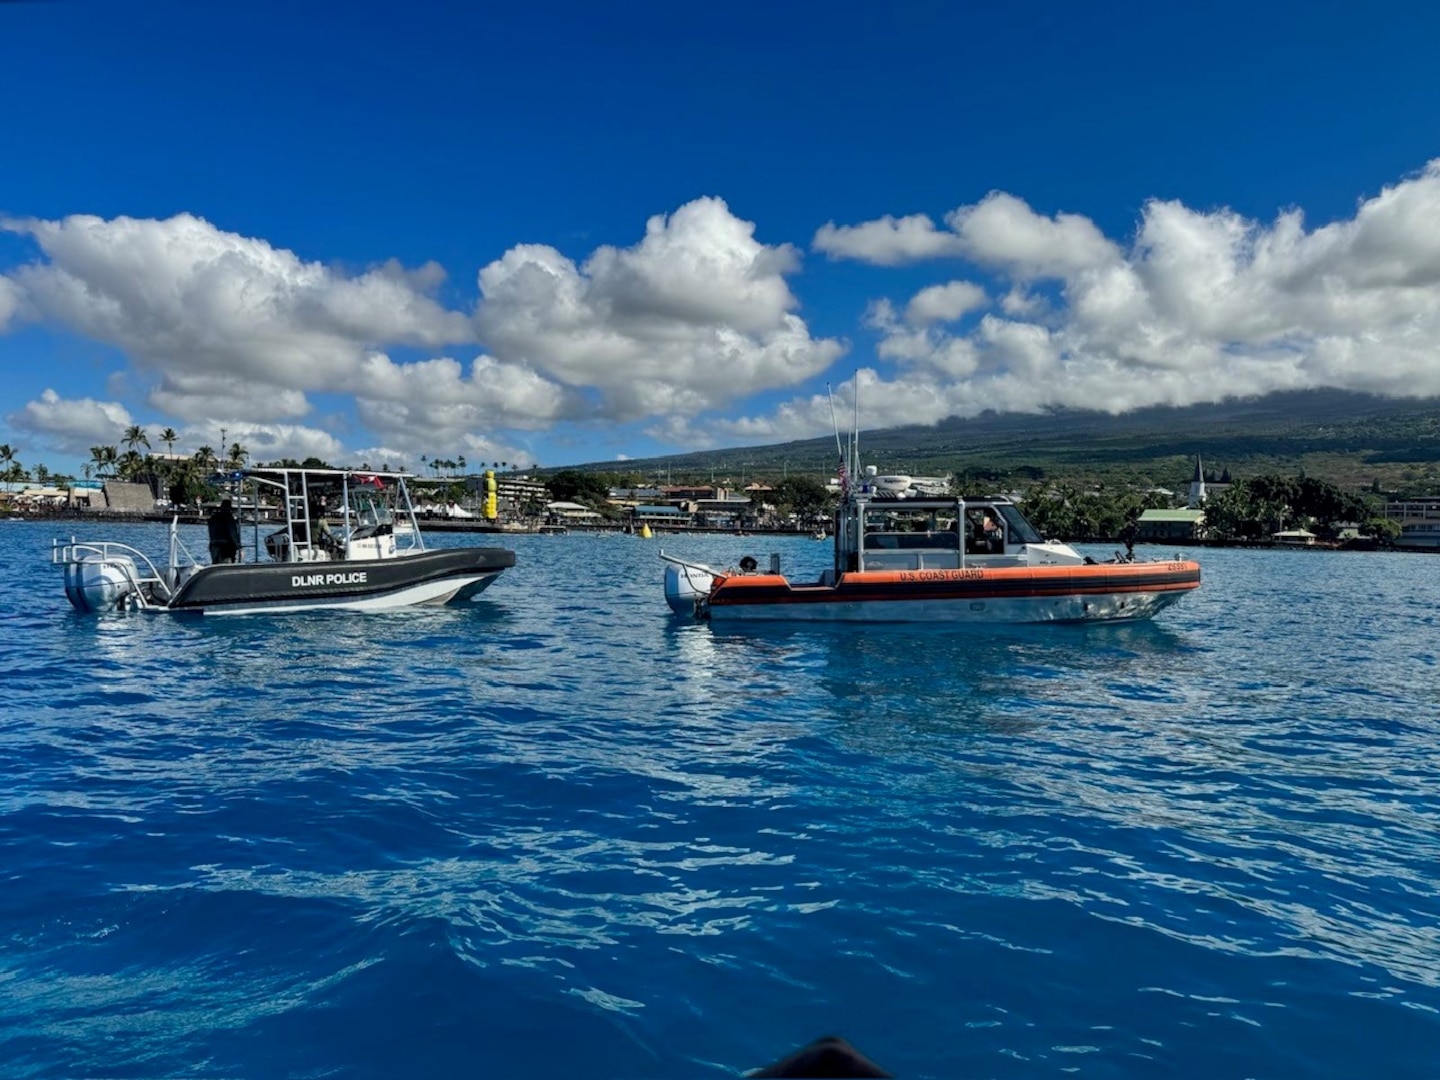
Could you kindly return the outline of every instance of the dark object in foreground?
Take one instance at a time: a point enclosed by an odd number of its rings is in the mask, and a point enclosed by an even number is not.
[[[871,1061],[845,1040],[835,1036],[823,1036],[785,1058],[747,1075],[762,1078],[885,1078],[893,1075]]]

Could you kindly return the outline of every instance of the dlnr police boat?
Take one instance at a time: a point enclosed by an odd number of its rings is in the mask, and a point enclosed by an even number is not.
[[[168,556],[161,566],[133,547],[115,541],[55,541],[51,563],[63,567],[66,596],[81,613],[132,609],[211,614],[283,613],[324,609],[385,610],[424,604],[459,604],[473,599],[515,562],[515,552],[497,547],[426,548],[403,474],[317,469],[259,468],[226,474],[226,487],[235,494],[210,521],[210,562],[198,560],[183,544],[176,518],[170,523]],[[230,503],[238,503],[239,517],[231,517]]]
[[[1190,560],[1137,561],[1130,549],[1103,563],[1080,553],[1068,544],[1043,539],[1012,501],[1005,497],[959,498],[914,497],[871,482],[843,493],[834,521],[834,561],[813,583],[794,584],[781,573],[778,554],[763,569],[752,556],[741,559],[738,568],[721,570],[666,555],[665,596],[672,611],[720,622],[771,621],[1036,623],[1142,619],[1157,613],[1200,585],[1200,565]]]

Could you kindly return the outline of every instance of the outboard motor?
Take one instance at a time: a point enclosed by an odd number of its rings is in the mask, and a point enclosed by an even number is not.
[[[698,614],[702,603],[708,596],[716,576],[696,566],[667,561],[664,580],[664,589],[666,601],[673,612],[678,615],[694,616]]]
[[[130,557],[92,555],[65,565],[64,578],[66,595],[74,608],[83,613],[111,612],[121,606],[136,590],[138,577],[134,561]]]

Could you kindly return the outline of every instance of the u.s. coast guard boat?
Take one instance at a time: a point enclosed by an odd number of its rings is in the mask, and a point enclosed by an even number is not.
[[[240,495],[239,549],[235,561],[202,563],[183,545],[175,519],[170,524],[168,557],[162,567],[130,545],[112,541],[55,541],[51,562],[63,567],[66,596],[82,613],[134,609],[212,614],[244,614],[325,609],[384,610],[423,604],[461,603],[473,599],[516,561],[513,551],[494,547],[426,549],[403,474],[275,468],[238,471],[225,476],[226,487]]]
[[[781,573],[777,554],[763,570],[752,556],[741,560],[737,569],[721,570],[666,555],[665,596],[673,612],[724,622],[759,621],[911,622],[916,621],[1030,623],[1138,619],[1151,616],[1200,585],[1200,565],[1191,560],[1137,561],[1129,550],[1104,563],[1083,555],[1068,544],[1043,539],[1012,501],[1000,496],[979,499],[916,497],[868,483],[844,494],[835,516],[833,564],[814,583],[794,584]]]

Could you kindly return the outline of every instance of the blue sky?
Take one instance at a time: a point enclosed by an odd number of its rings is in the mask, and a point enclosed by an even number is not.
[[[127,425],[176,429],[178,452],[240,440],[257,461],[286,456],[419,467],[421,455],[559,465],[826,435],[830,429],[827,383],[846,401],[859,381],[863,427],[1064,405],[1113,411],[1320,385],[1412,396],[1440,394],[1440,114],[1433,53],[1440,17],[1431,5],[808,3],[647,4],[251,3],[0,2],[0,436],[25,464],[78,472],[92,445],[117,444]]]

